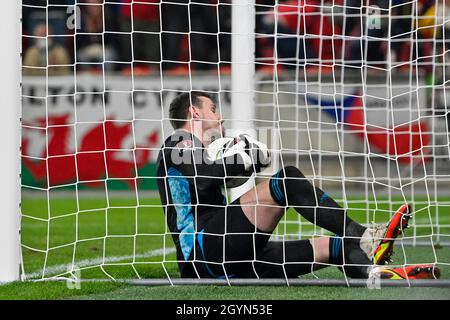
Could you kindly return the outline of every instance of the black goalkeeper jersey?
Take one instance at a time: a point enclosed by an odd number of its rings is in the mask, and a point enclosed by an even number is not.
[[[195,238],[195,234],[216,210],[227,205],[227,201],[222,192],[226,176],[236,176],[245,172],[245,166],[236,155],[232,161],[228,158],[213,162],[206,160],[206,150],[201,141],[187,130],[177,130],[166,139],[159,153],[157,161],[158,189],[164,209],[168,226],[176,245],[178,261],[191,261]],[[180,271],[182,271],[184,263],[180,263]]]

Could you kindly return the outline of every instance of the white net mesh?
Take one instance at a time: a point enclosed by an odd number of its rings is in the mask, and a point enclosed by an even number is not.
[[[219,94],[217,104],[227,126],[242,118],[231,112],[231,37],[231,5],[230,1],[169,2],[161,1],[27,1],[23,0],[23,19],[22,218],[22,258],[24,279],[77,276],[84,278],[179,278],[174,245],[156,189],[156,157],[164,138],[172,132],[168,115],[168,105],[178,93],[197,89]],[[273,155],[273,165],[260,175],[265,178],[284,165],[294,165],[345,208],[351,217],[365,225],[387,221],[404,201],[412,205],[414,214],[395,261],[400,264],[435,263],[444,268],[450,264],[450,256],[439,247],[450,242],[450,112],[447,102],[448,49],[446,39],[450,10],[444,1],[330,1],[256,1],[255,56],[247,59],[256,63],[255,89],[248,93],[255,99],[254,118],[248,121],[268,143]],[[304,220],[290,209],[275,230],[274,238],[287,240],[309,238],[330,233]],[[325,278],[343,277],[341,272],[316,274]]]

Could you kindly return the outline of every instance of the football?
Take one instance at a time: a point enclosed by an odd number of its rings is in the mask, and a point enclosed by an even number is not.
[[[223,137],[215,140],[208,146],[206,150],[209,160],[214,161],[231,156],[236,155],[240,155],[246,170],[242,175],[235,177],[231,177],[226,179],[226,186],[229,188],[234,188],[239,186],[245,183],[253,173],[253,166],[252,161],[250,157],[245,150],[246,144],[243,140],[238,137]]]

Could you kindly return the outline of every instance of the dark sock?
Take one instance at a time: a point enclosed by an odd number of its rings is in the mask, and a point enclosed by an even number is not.
[[[272,177],[269,185],[272,196],[279,205],[293,207],[295,210],[309,221],[340,236],[344,236],[345,229],[345,236],[360,238],[366,229],[365,227],[355,222],[347,216],[346,211],[342,208],[325,192],[318,188],[313,186],[303,174],[296,168],[292,166],[286,166]]]
[[[368,278],[369,272],[369,268],[372,264],[371,260],[369,260],[366,254],[362,250],[359,245],[350,239],[344,239],[344,259],[342,268],[338,268],[347,276],[353,278]]]
[[[347,238],[347,239],[337,236],[330,238],[329,247],[329,261],[330,263],[338,266],[339,270],[343,272],[348,276],[352,278],[368,278],[369,268],[371,262],[367,256],[355,242]]]
[[[329,245],[329,262],[332,264],[338,265],[342,265],[343,263],[343,257],[342,242],[342,238],[338,236],[337,236],[330,238]]]

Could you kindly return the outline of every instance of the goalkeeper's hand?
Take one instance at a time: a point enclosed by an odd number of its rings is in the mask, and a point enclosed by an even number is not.
[[[252,160],[255,168],[255,172],[260,172],[262,168],[269,166],[271,162],[271,156],[266,144],[259,141],[246,134],[242,134],[238,137],[245,142],[245,149],[248,154]]]

